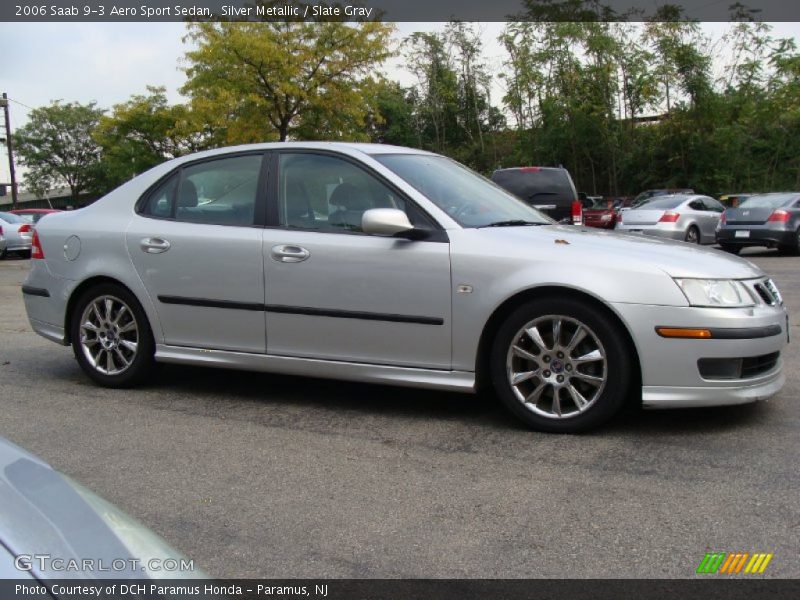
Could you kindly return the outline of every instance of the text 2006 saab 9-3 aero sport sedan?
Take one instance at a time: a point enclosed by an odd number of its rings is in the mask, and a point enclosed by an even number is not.
[[[513,413],[535,428],[566,433],[596,426],[613,415],[629,395],[640,394],[644,406],[654,408],[737,404],[774,395],[784,383],[780,353],[788,338],[786,311],[776,286],[755,266],[732,255],[677,242],[560,226],[505,191],[448,158],[416,150],[380,145],[321,143],[275,143],[214,150],[176,159],[142,174],[83,210],[50,215],[35,228],[31,270],[22,290],[33,330],[47,338],[72,347],[80,366],[97,383],[118,388],[141,382],[152,370],[154,361],[223,367],[470,392],[487,382]]]

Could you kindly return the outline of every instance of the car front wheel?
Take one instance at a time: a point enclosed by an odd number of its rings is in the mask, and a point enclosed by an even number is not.
[[[694,226],[690,226],[685,235],[685,241],[689,243],[698,244],[701,242],[699,230]]]
[[[74,354],[79,364],[91,379],[106,387],[130,387],[143,381],[152,371],[154,360],[154,343],[152,333],[143,310],[134,296],[128,291],[120,286],[112,284],[102,284],[88,290],[77,300],[71,321],[71,337]]]
[[[497,394],[511,412],[535,429],[551,432],[573,433],[596,427],[612,417],[623,405],[628,393],[631,378],[630,353],[621,332],[605,315],[582,301],[571,299],[541,299],[525,304],[513,312],[498,330],[491,352],[490,363],[492,382]]]

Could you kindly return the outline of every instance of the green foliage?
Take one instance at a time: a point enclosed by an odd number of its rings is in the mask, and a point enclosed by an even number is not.
[[[49,105],[32,110],[27,124],[14,133],[14,145],[21,164],[28,168],[25,180],[28,187],[41,193],[58,185],[68,185],[73,199],[77,200],[78,195],[88,190],[97,178],[100,159],[100,148],[91,135],[103,112],[92,103],[86,105],[54,101]]]
[[[372,74],[391,54],[390,45],[391,26],[376,21],[352,25],[339,22],[201,22],[188,24],[188,36],[197,46],[186,54],[188,80],[182,91],[191,97],[193,108],[205,117],[215,131],[218,144],[229,144],[271,140],[302,139],[364,139],[367,117],[373,110],[371,88],[374,84]]]
[[[97,191],[109,190],[138,174],[169,159],[206,148],[213,138],[213,132],[206,124],[189,106],[180,104],[169,105],[163,87],[147,87],[148,95],[135,95],[127,102],[114,106],[111,115],[102,116],[92,136],[102,149],[102,160],[99,178],[96,183]]]

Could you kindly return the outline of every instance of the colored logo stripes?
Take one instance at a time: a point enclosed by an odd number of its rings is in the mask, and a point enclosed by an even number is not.
[[[741,573],[748,574],[760,574],[764,572],[767,566],[773,557],[773,553],[735,553],[717,552],[715,553],[706,553],[700,564],[696,569],[696,573],[713,574],[737,574]]]

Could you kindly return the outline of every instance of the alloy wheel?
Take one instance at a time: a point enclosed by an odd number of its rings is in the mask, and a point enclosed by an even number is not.
[[[546,315],[529,322],[516,333],[507,352],[506,367],[508,382],[514,394],[525,408],[540,416],[556,420],[568,418],[584,413],[595,404],[605,388],[608,375],[607,354],[599,338],[587,325],[573,318],[560,315]]]
[[[93,368],[104,375],[118,375],[126,371],[136,358],[139,346],[139,329],[133,311],[123,300],[111,295],[104,295],[96,298],[86,305],[80,320],[80,345],[84,356]]]

